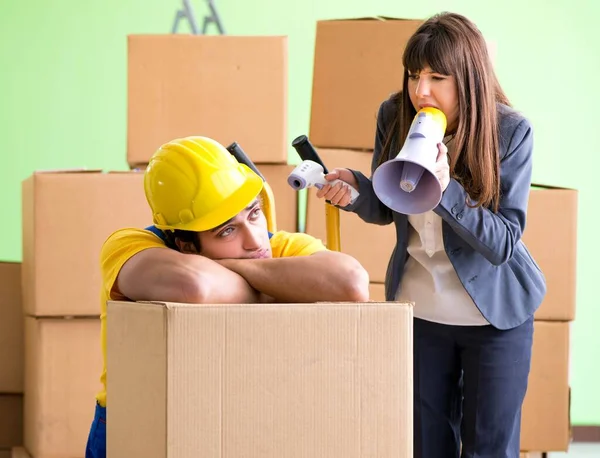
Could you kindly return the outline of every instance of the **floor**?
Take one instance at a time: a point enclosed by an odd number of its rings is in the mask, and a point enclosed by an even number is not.
[[[600,443],[572,443],[567,453],[562,453],[552,452],[548,454],[548,458],[561,458],[565,457],[572,458],[600,458]]]

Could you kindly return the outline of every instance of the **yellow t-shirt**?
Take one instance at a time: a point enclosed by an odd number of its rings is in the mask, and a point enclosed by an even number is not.
[[[129,300],[117,290],[115,282],[120,271],[124,264],[136,254],[146,249],[153,248],[162,248],[169,249],[161,239],[151,231],[143,229],[128,228],[116,231],[106,240],[101,250],[100,261],[103,285],[101,292],[101,345],[104,364],[101,379],[103,389],[97,396],[98,403],[102,406],[106,407],[106,313],[108,300]],[[312,254],[326,249],[321,241],[307,234],[301,233],[289,233],[282,230],[273,234],[270,240],[273,258],[304,256]]]

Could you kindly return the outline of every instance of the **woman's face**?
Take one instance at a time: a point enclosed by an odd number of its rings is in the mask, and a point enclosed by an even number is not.
[[[410,99],[416,111],[424,107],[433,107],[439,109],[445,114],[447,121],[446,134],[456,131],[458,123],[458,95],[455,77],[433,72],[429,66],[425,66],[422,70],[416,73],[408,72],[408,88]]]

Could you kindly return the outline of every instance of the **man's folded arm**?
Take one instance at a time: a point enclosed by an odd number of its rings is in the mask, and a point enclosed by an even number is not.
[[[365,269],[353,258],[343,253],[331,251],[320,251],[307,256],[288,257],[265,259],[233,259],[218,261],[227,268],[239,274],[255,289],[266,295],[273,297],[278,302],[317,302],[321,301],[332,302],[363,302],[369,300],[369,276]]]

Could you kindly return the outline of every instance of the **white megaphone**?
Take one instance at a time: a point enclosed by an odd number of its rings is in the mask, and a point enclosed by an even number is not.
[[[439,204],[442,194],[441,184],[434,173],[434,168],[438,154],[438,143],[443,141],[446,128],[446,118],[442,111],[431,107],[426,107],[418,111],[412,123],[402,149],[394,159],[385,162],[376,169],[373,175],[372,180],[374,191],[381,202],[389,208],[399,213],[410,215],[423,213],[431,210]]]

